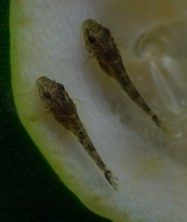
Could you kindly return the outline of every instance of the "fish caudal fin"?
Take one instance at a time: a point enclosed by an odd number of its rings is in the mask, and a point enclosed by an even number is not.
[[[154,114],[152,115],[152,119],[158,127],[162,129],[163,131],[168,132],[169,132],[169,129],[163,124],[161,120],[159,120],[158,116]]]
[[[118,179],[117,178],[113,176],[112,172],[110,170],[106,170],[105,173],[105,177],[107,180],[117,192],[118,188],[118,183],[117,185]]]

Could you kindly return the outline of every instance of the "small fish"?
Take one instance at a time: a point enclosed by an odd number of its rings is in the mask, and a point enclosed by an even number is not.
[[[89,53],[93,53],[97,60],[102,70],[110,76],[116,79],[122,88],[133,101],[143,110],[149,115],[150,115],[155,124],[159,127],[165,130],[165,128],[162,124],[157,115],[153,113],[150,107],[146,103],[134,86],[130,79],[124,66],[122,60],[120,53],[111,35],[110,30],[97,23],[94,19],[90,19],[83,22],[82,26],[84,38],[87,49]]]
[[[88,154],[93,160],[103,173],[108,182],[112,185],[115,190],[117,190],[117,178],[114,177],[111,171],[110,171],[102,160],[91,141],[78,115],[76,107],[72,100],[69,96],[62,84],[55,82],[44,76],[42,76],[36,80],[36,85],[38,89],[39,96],[46,106],[53,114],[54,118],[68,130],[72,132],[76,136],[83,147]]]

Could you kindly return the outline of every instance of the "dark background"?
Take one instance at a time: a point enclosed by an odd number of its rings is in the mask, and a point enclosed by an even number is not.
[[[0,222],[49,222],[47,221],[55,222],[80,222],[103,222],[110,221],[96,215],[83,206],[76,196],[67,189],[53,171],[35,146],[31,139],[22,126],[18,118],[15,108],[12,94],[11,83],[10,54],[10,43],[9,20],[9,12],[10,0],[0,0],[0,101],[0,157]]]

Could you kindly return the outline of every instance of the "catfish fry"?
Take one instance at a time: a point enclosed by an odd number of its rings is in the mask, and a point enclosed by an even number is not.
[[[165,128],[160,120],[157,115],[153,113],[151,109],[144,100],[134,86],[128,75],[126,70],[123,64],[121,56],[119,51],[113,39],[109,30],[96,22],[95,20],[90,19],[83,22],[82,26],[84,38],[87,50],[95,56],[102,70],[110,76],[116,79],[122,88],[133,101],[143,110],[149,115],[157,126],[165,130]]]
[[[57,122],[61,124],[68,130],[72,132],[77,138],[82,145],[85,150],[104,174],[104,175],[108,182],[112,185],[114,189],[117,189],[117,180],[112,173],[107,167],[99,155],[97,151],[91,141],[78,115],[76,107],[72,100],[69,96],[62,84],[55,82],[44,76],[42,76],[36,80],[36,85],[38,89],[39,96],[46,106],[52,113]]]

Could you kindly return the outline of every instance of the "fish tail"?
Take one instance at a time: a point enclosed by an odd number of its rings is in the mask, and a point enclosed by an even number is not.
[[[163,131],[168,132],[169,132],[169,130],[158,117],[157,115],[153,114],[152,117],[152,119],[158,127],[162,129]]]
[[[77,121],[74,123],[73,132],[77,137],[79,141],[82,145],[85,150],[95,163],[100,169],[104,174],[104,175],[108,182],[112,185],[115,190],[117,190],[117,179],[113,176],[112,172],[108,169],[98,153],[96,149],[92,143],[83,126],[79,119],[77,117]]]
[[[142,97],[133,84],[130,79],[124,66],[117,64],[119,65],[116,65],[114,70],[115,70],[116,75],[115,76],[117,80],[123,89],[132,100],[146,113],[152,117],[152,119],[156,125],[164,131],[168,131],[168,129],[166,127],[158,117],[158,116],[153,113],[151,109]]]
[[[155,122],[158,127],[162,127],[160,126],[162,125],[160,120],[159,119],[157,115],[153,114],[152,116],[152,120]]]
[[[112,172],[110,170],[106,170],[104,174],[105,174],[105,177],[107,180],[117,192],[118,189],[118,183],[117,185],[118,179],[117,178],[113,176]]]
[[[112,172],[108,169],[103,161],[99,155],[96,150],[92,150],[92,153],[91,151],[90,155],[95,162],[98,167],[99,167],[102,172],[103,170],[104,175],[106,179],[109,183],[114,189],[115,190],[117,191],[118,190],[117,187],[118,187],[117,184],[118,179],[115,177],[114,176]]]

